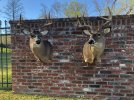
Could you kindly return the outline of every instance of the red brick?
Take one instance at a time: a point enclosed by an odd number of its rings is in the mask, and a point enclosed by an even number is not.
[[[31,76],[23,76],[23,79],[31,79],[33,77]]]
[[[130,90],[120,90],[120,93],[132,93],[134,91]]]
[[[96,95],[98,93],[94,92],[87,92],[88,95]]]
[[[54,85],[51,83],[43,83],[44,86],[48,86],[49,87]]]
[[[99,88],[101,89],[95,89],[96,92],[106,92],[106,89],[105,89]]]
[[[22,83],[22,85],[30,86],[32,84],[30,83]]]
[[[21,70],[14,70],[14,69],[11,71],[16,72],[21,72]]]
[[[50,87],[50,90],[60,90],[60,87]]]
[[[66,87],[76,87],[76,84],[74,84],[68,83],[70,84],[65,84]]]
[[[58,73],[49,73],[48,76],[54,76],[52,77],[58,76]]]
[[[105,93],[100,93],[103,95],[110,96],[112,94],[107,92],[108,93],[103,92]]]
[[[74,92],[75,91],[82,91],[82,86],[75,85],[77,86],[72,88]]]
[[[42,83],[32,83],[33,85],[38,86],[42,86]]]
[[[26,80],[24,79],[17,79],[18,82],[26,82]]]
[[[83,81],[83,84],[94,84],[94,82],[92,81]]]
[[[127,36],[134,36],[134,34],[132,33],[128,33]]]
[[[107,82],[103,82],[105,81],[101,82],[96,82],[96,84],[107,84]]]
[[[134,41],[127,41],[127,44],[134,44]]]
[[[67,91],[68,90],[73,90],[70,88],[66,87],[62,87],[61,90]]]
[[[113,86],[111,85],[102,85],[102,87],[107,88],[113,88]]]
[[[125,94],[121,93],[113,93],[113,96],[125,96]]]
[[[83,81],[85,80],[88,80],[88,78],[82,77],[78,77],[75,79]]]
[[[114,78],[103,78],[103,81],[114,81]]]
[[[134,71],[128,71],[127,74],[134,74]]]
[[[38,73],[39,76],[46,76],[48,74],[46,73]]]
[[[72,83],[77,84],[82,84],[82,81],[81,81],[76,80],[72,81]]]
[[[134,97],[134,94],[132,93],[128,93],[127,96],[130,97]]]
[[[76,69],[76,73],[81,73],[79,74],[86,73],[86,70],[82,70],[78,69],[77,71]]]
[[[25,69],[23,69],[22,72],[31,72],[31,70]]]
[[[129,82],[123,82],[125,83],[121,83],[121,85],[129,86],[131,83]]]

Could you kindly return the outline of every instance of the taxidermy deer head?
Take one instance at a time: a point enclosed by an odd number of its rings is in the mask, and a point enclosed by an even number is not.
[[[83,16],[81,19],[81,20],[80,22],[80,18],[79,17],[78,23],[78,27],[82,27],[83,29],[83,33],[87,35],[88,37],[89,35],[89,40],[84,44],[83,49],[83,57],[85,62],[89,64],[95,63],[94,62],[96,59],[99,63],[101,60],[101,55],[103,54],[105,47],[105,34],[109,33],[111,31],[111,27],[112,15],[110,10],[108,7],[109,13],[110,14],[108,18],[100,17],[102,18],[107,21],[97,29],[95,30],[97,31],[94,30],[92,25],[91,25],[87,22],[85,20]],[[81,22],[82,21],[82,24]]]
[[[46,21],[48,22],[43,25],[43,26],[36,29],[34,29],[26,25],[22,25],[21,23],[22,21],[20,16],[20,22],[19,24],[21,25],[23,33],[26,34],[30,34],[30,38],[29,42],[30,48],[36,59],[44,63],[48,62],[48,60],[51,60],[52,56],[52,47],[51,43],[47,40],[43,40],[43,36],[47,34],[48,32],[47,27],[53,24],[51,23],[53,22]],[[49,19],[50,21],[50,18]]]

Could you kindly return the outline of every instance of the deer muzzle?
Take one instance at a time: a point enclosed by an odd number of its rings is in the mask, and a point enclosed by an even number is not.
[[[41,37],[40,39],[37,35],[35,38],[35,40],[36,44],[40,44],[41,42]]]

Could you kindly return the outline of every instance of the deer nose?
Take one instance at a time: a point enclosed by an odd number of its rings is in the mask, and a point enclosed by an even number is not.
[[[42,41],[38,40],[37,39],[36,44],[40,44],[40,42]]]
[[[96,40],[92,39],[87,42],[90,44],[94,44],[96,42],[94,41]]]

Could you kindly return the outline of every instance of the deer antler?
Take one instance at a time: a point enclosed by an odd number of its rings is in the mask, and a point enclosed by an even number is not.
[[[99,17],[105,20],[107,21],[102,25],[101,26],[99,30],[101,30],[105,28],[110,28],[111,26],[112,25],[108,25],[111,23],[112,19],[112,13],[109,7],[108,8],[109,14],[108,18],[103,17]]]
[[[47,19],[47,16],[46,18],[46,22],[48,22],[44,24],[40,29],[42,29],[49,26],[53,24],[53,23],[50,17],[50,11]]]
[[[20,16],[19,21],[17,25],[21,27],[27,28],[31,28],[30,27],[26,25],[24,27],[24,21],[22,15],[20,13]]]
[[[90,29],[92,29],[92,26],[91,25],[87,25],[84,19],[84,16],[82,17],[81,18],[84,24],[83,26],[82,24],[79,17],[77,15],[77,20],[78,18],[77,23],[77,27],[81,27],[79,28],[84,27],[86,27]]]
[[[92,26],[91,25],[86,23],[84,19],[84,15],[82,18],[81,16],[81,20],[80,22],[80,17],[79,19],[77,15],[77,20],[78,18],[77,23],[77,27],[82,28],[87,28],[83,30],[85,31],[83,32],[87,35],[90,35],[91,36],[93,32],[92,33],[93,29],[92,31]],[[81,23],[82,20],[84,24]]]
[[[21,26],[22,24],[22,17],[20,13],[19,23],[18,21],[17,26]]]

